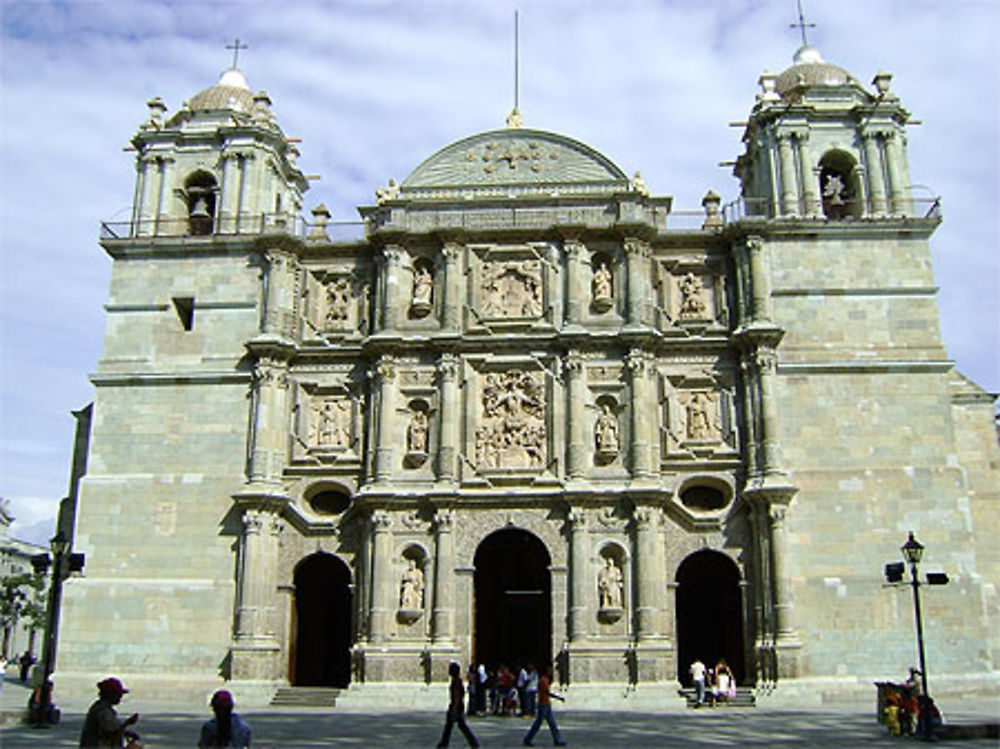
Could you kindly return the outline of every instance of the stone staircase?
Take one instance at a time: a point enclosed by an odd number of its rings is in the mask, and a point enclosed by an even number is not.
[[[274,707],[299,708],[332,708],[336,706],[336,701],[340,694],[340,689],[321,687],[280,687],[270,701],[270,705]]]
[[[756,706],[756,699],[753,689],[746,687],[737,687],[736,696],[716,703],[715,707],[751,708]],[[696,693],[694,687],[678,689],[678,694],[685,699],[688,707],[692,708],[696,707]],[[702,705],[703,708],[711,708],[711,702],[709,701]],[[711,695],[709,694],[706,699],[710,699]]]

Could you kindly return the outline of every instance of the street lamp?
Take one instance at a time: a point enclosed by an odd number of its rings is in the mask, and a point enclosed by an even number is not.
[[[50,541],[51,557],[47,554],[40,554],[33,557],[32,562],[37,572],[43,572],[51,565],[51,579],[48,592],[47,619],[43,646],[42,669],[42,676],[37,699],[34,703],[34,714],[30,717],[35,725],[44,726],[49,722],[52,711],[51,692],[49,684],[55,663],[61,603],[62,584],[71,572],[78,572],[83,569],[85,558],[84,554],[70,553],[71,541],[61,529]]]
[[[901,549],[904,558],[910,566],[911,578],[909,584],[912,588],[913,596],[920,672],[921,676],[920,717],[918,728],[923,738],[931,739],[931,730],[930,701],[923,635],[919,589],[923,584],[934,585],[943,585],[949,583],[946,573],[927,573],[926,583],[921,583],[918,576],[918,565],[921,561],[925,547],[916,540],[911,530]],[[890,584],[901,584],[905,566],[901,563],[890,563],[885,565],[885,576]]]

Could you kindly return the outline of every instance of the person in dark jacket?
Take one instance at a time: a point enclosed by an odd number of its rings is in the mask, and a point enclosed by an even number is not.
[[[119,720],[114,707],[120,703],[124,694],[128,693],[118,678],[110,677],[98,683],[99,699],[92,704],[86,716],[80,740],[80,749],[122,749],[126,738],[132,739],[134,735],[127,731],[128,727],[136,723],[140,717],[135,712],[124,720]]]
[[[205,749],[211,747],[233,747],[237,749],[248,749],[251,744],[251,730],[248,724],[237,714],[233,711],[234,701],[230,692],[226,690],[219,690],[214,693],[210,703],[215,717],[204,724],[202,728],[198,745],[199,749]]]
[[[461,668],[458,663],[453,662],[449,665],[450,685],[450,698],[444,731],[437,747],[448,747],[453,726],[457,724],[466,739],[470,747],[479,747],[479,742],[466,723],[463,707],[465,692],[461,677]]]

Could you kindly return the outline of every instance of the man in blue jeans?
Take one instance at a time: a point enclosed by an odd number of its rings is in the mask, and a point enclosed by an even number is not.
[[[531,726],[523,741],[524,746],[533,746],[532,740],[539,729],[544,719],[548,724],[555,746],[566,746],[566,742],[562,738],[553,714],[551,704],[551,697],[564,702],[564,697],[552,692],[550,688],[552,676],[551,666],[547,666],[539,680],[537,713]]]

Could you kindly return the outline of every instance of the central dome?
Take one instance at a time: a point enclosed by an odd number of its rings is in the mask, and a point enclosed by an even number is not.
[[[235,110],[245,112],[250,112],[253,106],[253,95],[242,72],[235,68],[230,68],[222,73],[218,84],[209,87],[194,95],[188,102],[188,107],[193,111]]]
[[[854,85],[862,88],[861,83],[847,71],[840,67],[826,62],[815,48],[807,45],[799,48],[793,58],[793,65],[785,70],[777,77],[776,86],[778,93],[785,98],[797,89],[814,86],[837,86]]]
[[[442,149],[424,161],[402,182],[401,191],[412,195],[430,195],[437,192],[520,192],[524,191],[595,192],[626,190],[630,184],[626,174],[609,159],[588,146],[570,138],[546,131],[517,128],[510,128],[477,134],[456,142]]]

